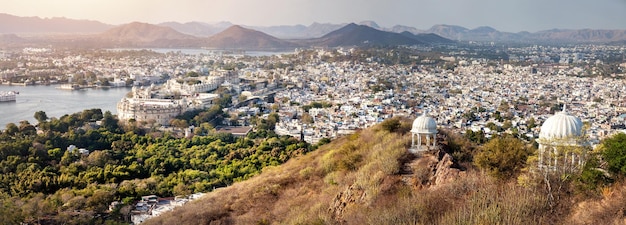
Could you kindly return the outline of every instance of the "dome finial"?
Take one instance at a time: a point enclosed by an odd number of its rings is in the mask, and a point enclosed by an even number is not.
[[[562,112],[566,113],[566,104],[564,103],[563,105]]]

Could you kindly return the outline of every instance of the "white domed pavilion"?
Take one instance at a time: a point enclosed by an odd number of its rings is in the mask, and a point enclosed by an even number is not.
[[[583,133],[583,123],[579,118],[567,113],[564,106],[562,112],[558,112],[554,115],[548,118],[543,124],[537,141],[539,145],[539,168],[542,169],[556,171],[559,167],[566,171],[572,171],[576,169],[583,163],[585,154],[584,149],[580,147],[585,146],[582,141]]]
[[[418,151],[422,149],[422,137],[425,137],[426,141],[426,146],[431,146],[436,147],[436,134],[438,134],[436,121],[432,118],[428,116],[425,113],[415,119],[412,125],[411,134],[412,132],[412,139],[411,150]],[[417,136],[417,145],[415,142],[415,136]]]

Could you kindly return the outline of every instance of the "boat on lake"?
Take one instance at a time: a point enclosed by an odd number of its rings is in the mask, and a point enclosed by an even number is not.
[[[1,91],[0,94],[0,102],[7,102],[16,101],[16,95],[20,93],[16,91]]]
[[[62,85],[56,88],[59,88],[57,89],[68,90],[80,90],[83,88],[80,85],[76,84],[64,84]]]

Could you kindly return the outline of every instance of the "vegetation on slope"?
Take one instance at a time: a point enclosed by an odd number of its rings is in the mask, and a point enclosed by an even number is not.
[[[542,174],[535,170],[533,146],[511,137],[495,137],[484,146],[478,146],[455,134],[444,133],[443,150],[433,155],[425,154],[416,158],[406,152],[411,137],[406,132],[410,122],[392,119],[374,127],[334,141],[308,154],[291,160],[283,165],[264,169],[262,174],[228,187],[218,189],[199,200],[188,204],[162,216],[148,220],[145,224],[566,224],[587,224],[597,220],[607,224],[624,222],[624,202],[619,200],[626,198],[626,190],[620,181],[612,185],[606,176],[587,176],[588,171],[598,171],[597,164],[588,163],[581,173]],[[465,170],[446,181],[437,170],[446,170],[441,166],[449,156],[474,154],[465,160],[476,160],[472,163],[464,162]],[[408,164],[413,166],[414,174],[405,174],[403,170]],[[595,157],[603,154],[592,153],[589,161],[604,160]],[[499,149],[515,148],[514,154]],[[486,164],[480,160],[495,159],[493,163]],[[406,176],[409,176],[417,182],[406,182]],[[617,173],[610,173],[613,178],[624,176]],[[606,142],[621,141],[618,136]],[[432,164],[423,162],[434,159],[439,161]],[[443,181],[431,182],[435,178]]]
[[[205,136],[196,136],[190,139],[178,138],[169,133],[154,131],[146,135],[132,123],[122,127],[109,111],[103,114],[98,108],[49,120],[43,111],[36,113],[39,129],[25,121],[18,125],[10,123],[0,135],[0,224],[104,224],[127,223],[133,201],[144,195],[154,194],[164,197],[210,191],[248,178],[259,173],[265,167],[278,165],[293,157],[307,152],[312,148],[308,144],[288,136],[278,136],[271,131],[263,130],[251,133],[246,137],[237,138],[230,134],[222,134],[211,131]],[[120,201],[126,205],[108,212],[111,201]],[[84,154],[76,150],[67,150],[70,145],[89,150],[89,154]]]

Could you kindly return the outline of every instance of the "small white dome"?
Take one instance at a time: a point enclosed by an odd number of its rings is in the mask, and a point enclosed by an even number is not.
[[[411,132],[414,133],[424,133],[433,134],[437,133],[437,126],[436,121],[432,118],[423,114],[422,115],[416,118],[413,123],[412,126]]]
[[[539,135],[539,139],[560,139],[576,137],[581,136],[583,124],[581,120],[577,117],[568,114],[567,112],[563,111],[564,112],[559,112],[552,116],[547,119],[543,124]]]

